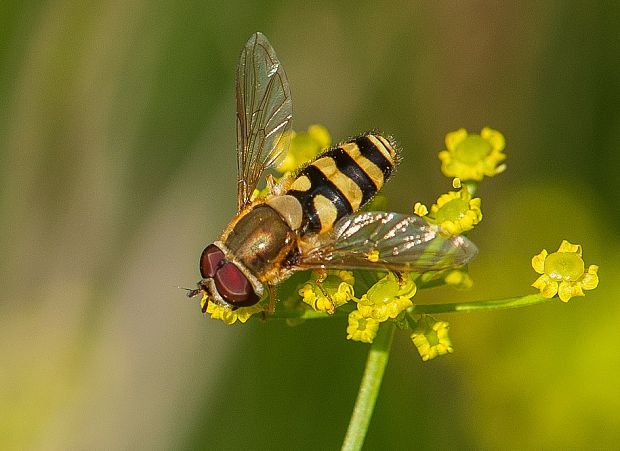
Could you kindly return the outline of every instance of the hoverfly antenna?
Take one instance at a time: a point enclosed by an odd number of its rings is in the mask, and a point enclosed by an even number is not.
[[[187,291],[186,295],[188,296],[186,297],[192,298],[198,295],[201,291],[200,289],[193,289],[177,286],[178,289],[181,289]]]

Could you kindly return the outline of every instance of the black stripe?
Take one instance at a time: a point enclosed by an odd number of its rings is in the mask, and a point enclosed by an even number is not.
[[[376,184],[370,177],[348,153],[343,148],[333,148],[322,154],[333,159],[338,169],[345,175],[354,181],[362,191],[363,196],[361,201],[360,208],[368,202],[372,198],[379,188]]]
[[[384,174],[384,180],[387,180],[393,169],[393,164],[384,155],[370,139],[368,136],[362,136],[355,139],[354,141],[359,147],[361,154],[378,166]]]
[[[309,231],[320,231],[320,221],[312,200],[312,196],[307,191],[289,190],[286,194],[292,195],[294,197],[299,201],[302,207],[302,219],[300,229],[300,234],[302,235]]]
[[[320,170],[311,164],[305,168],[299,173],[298,177],[305,175],[310,180],[311,188],[305,191],[289,190],[287,193],[298,199],[302,206],[302,210],[303,214],[301,232],[302,235],[308,232],[317,232],[321,230],[321,224],[319,216],[314,206],[314,198],[318,195],[322,195],[328,199],[337,208],[337,220],[352,212],[352,208],[348,200],[325,176]]]

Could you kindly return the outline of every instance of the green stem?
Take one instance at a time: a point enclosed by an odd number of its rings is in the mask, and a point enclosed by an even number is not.
[[[555,298],[545,298],[541,293],[526,296],[480,301],[453,303],[423,304],[415,304],[411,311],[417,313],[441,313],[468,312],[484,310],[495,310],[516,308],[530,306],[545,303],[553,300]],[[305,310],[283,311],[279,311],[274,314],[267,317],[269,319],[312,319],[331,318],[346,315],[355,308],[350,304],[337,309],[336,313],[332,315],[323,312],[319,312],[309,309]]]
[[[416,313],[440,313],[463,312],[467,312],[483,310],[495,310],[516,308],[534,305],[543,303],[553,300],[543,296],[541,293],[526,296],[491,300],[455,303],[431,304],[415,304],[412,311]]]
[[[395,327],[392,321],[388,321],[381,325],[370,349],[364,373],[354,408],[346,435],[342,446],[342,450],[361,450],[373,412],[375,404],[381,384],[385,368],[388,361]]]

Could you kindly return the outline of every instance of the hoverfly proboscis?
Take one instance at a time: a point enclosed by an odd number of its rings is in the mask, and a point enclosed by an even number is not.
[[[218,240],[206,247],[201,254],[199,267],[202,278],[195,289],[188,292],[189,297],[201,294],[206,298],[203,309],[211,302],[234,309],[254,305],[269,291],[296,271],[338,269],[392,270],[398,272],[417,272],[439,271],[461,266],[469,262],[477,253],[476,246],[463,236],[444,236],[438,227],[418,216],[387,212],[358,212],[380,190],[397,165],[398,157],[393,141],[375,133],[364,134],[325,151],[291,177],[274,186],[265,197],[252,199],[252,194],[265,170],[276,165],[288,149],[291,135],[292,105],[288,81],[283,68],[267,38],[258,32],[251,36],[241,53],[236,76],[237,125],[237,213]]]

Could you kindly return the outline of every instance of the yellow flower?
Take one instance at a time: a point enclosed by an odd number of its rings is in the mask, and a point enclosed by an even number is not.
[[[473,285],[473,281],[469,273],[460,269],[456,269],[450,271],[445,275],[444,280],[446,284],[458,289],[470,289]]]
[[[335,308],[345,304],[354,297],[354,292],[353,288],[354,280],[352,273],[349,271],[336,271],[335,274],[330,273],[325,280],[321,281],[319,286],[316,281],[319,277],[318,273],[313,272],[311,281],[304,284],[298,292],[304,302],[317,311],[326,312],[333,315]]]
[[[413,306],[411,299],[416,293],[417,288],[413,280],[406,274],[402,274],[400,279],[396,277],[393,273],[388,273],[385,277],[381,279],[376,283],[359,299],[354,299],[358,303],[357,310],[362,314],[364,318],[371,318],[378,322],[383,322],[389,319],[396,319],[398,315],[405,310]]]
[[[419,202],[417,202],[414,206],[414,213],[422,217],[428,215],[428,208],[423,204]]]
[[[237,320],[244,323],[253,315],[264,310],[264,304],[261,302],[249,307],[241,307],[235,310],[229,307],[216,304],[213,302],[209,302],[205,312],[210,314],[212,319],[221,319],[225,324],[230,325],[234,324]],[[201,306],[204,310],[204,304],[206,301],[206,295],[204,295],[201,301]]]
[[[379,251],[375,249],[368,253],[367,259],[371,262],[377,262],[379,259]]]
[[[403,311],[413,306],[413,302],[408,298],[404,296],[399,296],[386,303],[372,304],[369,303],[365,294],[361,298],[357,308],[359,312],[360,312],[366,317],[372,318],[379,322],[383,322],[389,319],[394,319]]]
[[[344,282],[352,286],[355,282],[355,279],[352,271],[340,270],[336,272],[336,276]]]
[[[440,151],[439,158],[442,163],[442,172],[449,177],[457,177],[465,181],[470,180],[481,181],[484,176],[493,176],[503,172],[506,168],[505,164],[500,164],[507,156],[502,152],[505,147],[505,138],[501,133],[485,126],[479,134],[470,134],[463,128],[447,134],[445,140],[447,150]]]
[[[368,343],[372,343],[377,333],[379,322],[371,317],[365,315],[358,310],[353,310],[348,316],[347,339],[357,341]]]
[[[465,187],[456,192],[452,191],[442,195],[437,199],[437,203],[432,205],[429,214],[423,214],[428,211],[424,205],[417,203],[414,207],[414,212],[420,216],[426,216],[428,221],[438,225],[447,233],[451,235],[457,235],[472,229],[477,224],[482,220],[481,203],[481,198],[473,198],[468,189]]]
[[[428,316],[424,316],[417,322],[417,326],[414,330],[410,337],[413,343],[416,347],[423,361],[427,361],[435,358],[440,355],[444,355],[453,352],[453,348],[448,333],[449,327],[449,323],[442,321],[437,321]]]
[[[331,136],[325,127],[321,125],[313,125],[308,128],[307,132],[296,133],[292,131],[292,137],[289,149],[282,162],[278,165],[277,170],[282,173],[295,171],[300,167],[318,155],[331,145]]]
[[[585,296],[584,290],[591,290],[597,287],[599,280],[597,273],[598,265],[590,265],[586,272],[584,262],[582,258],[582,249],[580,245],[575,245],[563,240],[557,252],[550,254],[545,250],[532,258],[532,266],[536,272],[542,275],[531,285],[539,290],[547,298],[551,298],[558,294],[560,299],[564,302],[575,296]]]

